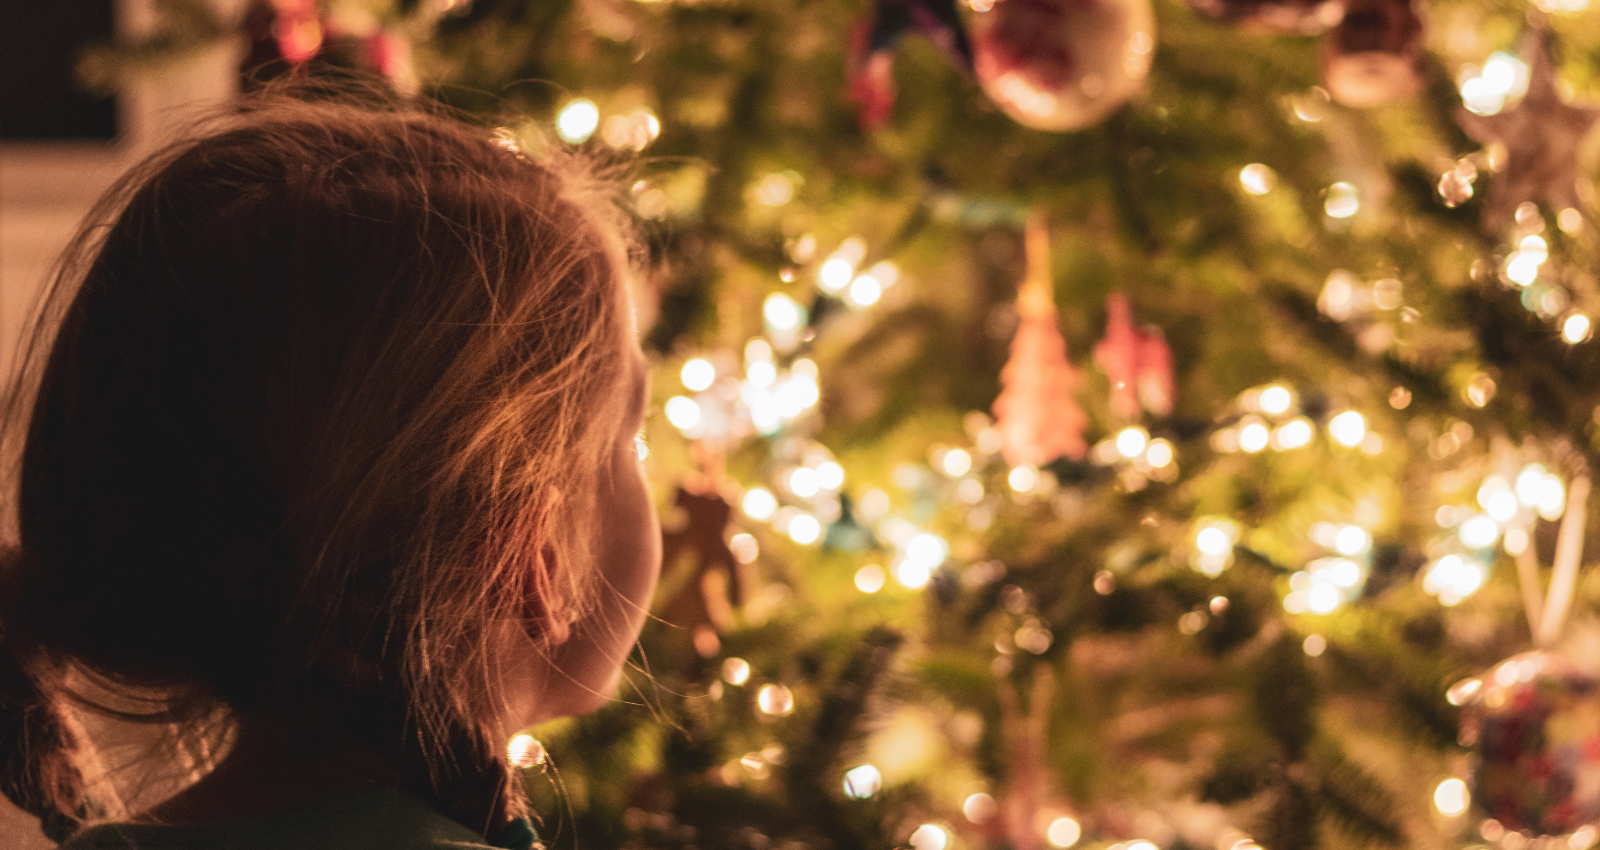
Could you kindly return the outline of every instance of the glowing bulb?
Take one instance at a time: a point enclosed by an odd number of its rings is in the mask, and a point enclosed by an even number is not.
[[[1449,703],[1454,706],[1462,706],[1469,702],[1481,692],[1483,685],[1482,679],[1472,678],[1467,678],[1453,685],[1448,690],[1446,696]]]
[[[1174,447],[1169,441],[1163,438],[1158,438],[1151,441],[1145,452],[1145,459],[1153,467],[1158,469],[1166,467],[1173,462],[1175,455]]]
[[[1586,341],[1590,336],[1592,329],[1592,322],[1587,315],[1580,313],[1572,313],[1562,323],[1561,333],[1564,340],[1570,344],[1576,344]]]
[[[850,769],[845,773],[843,787],[845,795],[853,799],[866,799],[872,797],[881,789],[882,781],[881,775],[877,768],[870,764],[863,764]]]
[[[800,514],[791,521],[787,531],[791,539],[797,544],[806,545],[817,541],[821,533],[821,526],[817,519],[807,514]]]
[[[750,384],[758,388],[770,387],[776,380],[777,373],[776,366],[770,361],[761,360],[749,363],[746,369],[746,377]]]
[[[1256,453],[1267,447],[1270,441],[1270,432],[1267,426],[1259,421],[1250,421],[1241,426],[1238,433],[1238,444],[1240,449],[1248,453]]]
[[[685,431],[690,430],[700,423],[702,417],[699,405],[694,401],[684,396],[675,396],[667,401],[664,410],[669,422],[680,430]]]
[[[1290,450],[1304,447],[1310,443],[1314,435],[1314,428],[1309,420],[1303,417],[1296,417],[1278,428],[1271,436],[1271,445],[1280,450]]]
[[[833,257],[824,262],[818,272],[818,278],[819,286],[825,291],[831,293],[837,293],[849,286],[854,276],[854,266],[843,258]]]
[[[926,586],[932,577],[932,569],[926,564],[903,557],[894,567],[894,575],[897,582],[908,589],[918,589]]]
[[[850,285],[846,295],[848,301],[854,306],[862,308],[868,307],[878,302],[882,293],[882,285],[876,278],[869,275],[862,275],[855,278]]]
[[[912,833],[909,840],[912,850],[945,850],[949,842],[948,833],[942,828],[933,824],[922,824]]]
[[[804,311],[799,304],[787,295],[780,293],[773,293],[766,298],[763,307],[763,314],[768,324],[779,330],[792,330],[798,328],[804,320]]]
[[[1508,489],[1499,489],[1492,493],[1484,506],[1489,516],[1496,521],[1502,523],[1508,522],[1514,518],[1518,512],[1520,507],[1516,495]]]
[[[1052,846],[1059,848],[1066,848],[1076,844],[1081,836],[1081,827],[1074,818],[1062,816],[1051,821],[1046,832],[1046,838]]]
[[[841,465],[833,461],[825,461],[817,466],[816,470],[817,482],[822,489],[833,492],[841,488],[845,479],[845,471]]]
[[[599,110],[591,100],[579,98],[570,102],[561,109],[557,117],[557,133],[563,140],[571,144],[580,144],[585,141],[594,133],[599,123]]]
[[[521,768],[528,768],[544,763],[547,757],[546,751],[543,744],[530,735],[522,733],[512,737],[508,745],[508,760],[514,766]]]
[[[944,454],[941,464],[945,473],[953,477],[958,477],[967,473],[972,468],[972,459],[970,453],[962,449],[952,449]]]
[[[1122,429],[1116,436],[1115,441],[1117,451],[1125,458],[1134,458],[1143,453],[1149,441],[1149,433],[1139,426],[1133,426]]]
[[[744,493],[741,503],[741,507],[746,516],[759,521],[770,519],[778,507],[778,503],[774,495],[767,489],[760,487],[754,487]]]
[[[1259,196],[1267,194],[1274,187],[1276,176],[1274,172],[1269,166],[1258,163],[1252,163],[1242,168],[1239,174],[1239,179],[1244,190],[1250,194]]]
[[[787,482],[788,489],[797,496],[804,498],[808,498],[817,494],[820,489],[817,472],[807,467],[799,467],[792,470],[788,475]]]
[[[1336,533],[1333,548],[1342,555],[1351,556],[1360,554],[1368,550],[1371,544],[1371,537],[1365,530],[1358,526],[1352,525],[1343,525]]]
[[[1505,270],[1505,276],[1512,282],[1523,287],[1530,285],[1537,280],[1540,266],[1544,258],[1538,254],[1520,251],[1511,254],[1506,261]]]
[[[931,533],[924,532],[915,535],[905,545],[905,560],[925,566],[930,571],[941,565],[948,556],[949,546],[943,538]]]
[[[1490,516],[1479,514],[1468,519],[1461,524],[1458,530],[1458,535],[1463,545],[1473,549],[1485,549],[1493,546],[1499,537],[1499,529],[1497,523]]]
[[[721,676],[727,683],[738,686],[742,686],[749,680],[751,673],[751,666],[746,660],[736,657],[731,657],[724,660],[721,669]]]
[[[1262,390],[1258,399],[1258,403],[1261,410],[1270,415],[1276,416],[1287,412],[1293,402],[1292,394],[1287,388],[1280,385],[1272,385]]]
[[[1008,475],[1008,483],[1011,489],[1019,493],[1031,492],[1038,484],[1039,477],[1037,469],[1029,465],[1022,465],[1013,468]]]
[[[1536,509],[1539,516],[1547,520],[1559,519],[1564,511],[1565,489],[1559,476],[1552,474],[1547,474],[1544,478],[1544,482],[1537,504]]]
[[[729,541],[729,549],[739,563],[747,564],[752,563],[759,557],[759,545],[753,535],[746,533],[740,533],[733,536]]]
[[[898,281],[900,274],[898,267],[893,262],[887,261],[880,261],[868,269],[866,274],[877,280],[883,289],[887,289],[892,286]]]
[[[1195,543],[1197,549],[1205,555],[1221,556],[1229,554],[1233,547],[1233,542],[1229,534],[1223,529],[1213,524],[1200,529],[1196,534]]]
[[[1448,817],[1454,817],[1462,814],[1468,809],[1470,802],[1470,793],[1464,781],[1453,777],[1443,781],[1437,786],[1433,796],[1433,801],[1436,808],[1440,813]]]
[[[1331,419],[1328,426],[1330,436],[1339,444],[1349,447],[1355,447],[1361,443],[1366,434],[1366,425],[1364,417],[1358,411],[1348,410],[1338,414]]]
[[[759,710],[768,715],[775,716],[783,716],[792,712],[794,708],[794,700],[792,692],[786,686],[774,684],[767,684],[760,688],[757,695],[757,703]]]
[[[1311,586],[1307,593],[1306,601],[1310,611],[1317,614],[1329,614],[1338,608],[1342,601],[1342,597],[1338,589],[1330,583],[1316,583]]]
[[[1529,463],[1519,473],[1516,479],[1515,490],[1518,500],[1523,506],[1532,507],[1538,505],[1544,488],[1547,471],[1542,465],[1535,463]]]
[[[1348,182],[1339,181],[1333,184],[1328,188],[1325,200],[1325,212],[1330,217],[1338,219],[1346,219],[1355,215],[1360,207],[1359,199],[1356,187]]]
[[[1302,644],[1303,653],[1310,657],[1318,657],[1326,651],[1327,645],[1326,639],[1321,634],[1311,634],[1306,637]],[[1236,846],[1235,850],[1239,850]]]
[[[716,378],[716,371],[714,365],[704,358],[695,358],[686,362],[683,367],[680,376],[685,387],[692,391],[703,391],[710,387]]]
[[[962,807],[963,814],[969,822],[976,824],[982,824],[992,819],[998,812],[998,804],[990,794],[980,792],[969,795],[963,802]]]
[[[881,566],[870,564],[859,569],[854,576],[854,584],[861,592],[870,594],[875,593],[883,588],[886,582],[886,575]]]

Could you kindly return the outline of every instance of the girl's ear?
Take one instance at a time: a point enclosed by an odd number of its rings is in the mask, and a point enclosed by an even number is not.
[[[523,620],[531,638],[553,647],[566,643],[572,636],[572,623],[569,618],[559,617],[550,609],[548,600],[542,590],[549,585],[548,578],[560,568],[554,548],[548,545],[541,545],[532,566],[533,573],[523,585],[526,589],[523,604]]]

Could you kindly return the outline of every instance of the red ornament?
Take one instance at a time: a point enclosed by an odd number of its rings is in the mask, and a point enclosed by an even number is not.
[[[1410,0],[1351,0],[1340,23],[1324,38],[1322,61],[1324,79],[1331,96],[1341,104],[1353,108],[1369,108],[1420,92],[1424,81],[1423,25]]]
[[[1044,464],[1061,457],[1082,458],[1088,449],[1083,433],[1088,420],[1074,398],[1080,377],[1067,358],[1066,345],[1058,327],[1049,272],[1048,229],[1038,217],[1029,220],[1026,237],[1027,271],[1017,298],[1021,320],[1011,346],[1010,357],[1000,376],[1002,391],[992,406],[1002,441],[1001,455],[1012,466]]]
[[[1107,297],[1107,326],[1105,336],[1095,347],[1093,355],[1111,382],[1110,406],[1113,415],[1125,420],[1137,419],[1142,409],[1162,418],[1172,412],[1175,394],[1172,354],[1159,329],[1153,326],[1138,328],[1132,322],[1131,310],[1125,297],[1115,293]]]
[[[997,0],[990,11],[977,15],[974,26],[974,67],[983,89],[1010,117],[1031,128],[1056,131],[1075,130],[1098,122],[1140,88],[1148,72],[1154,48],[1154,18],[1149,0]]]

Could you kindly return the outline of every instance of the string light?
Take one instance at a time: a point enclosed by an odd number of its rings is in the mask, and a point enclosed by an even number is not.
[[[1433,801],[1436,808],[1440,813],[1448,817],[1454,817],[1462,814],[1469,808],[1471,795],[1464,781],[1453,777],[1440,782],[1436,788],[1433,797]]]
[[[1328,427],[1330,436],[1335,442],[1347,447],[1355,447],[1359,445],[1366,434],[1366,423],[1364,418],[1358,411],[1348,410],[1335,415],[1329,422]]]
[[[1247,417],[1241,423],[1238,432],[1238,448],[1248,453],[1258,453],[1270,444],[1270,431],[1267,425],[1257,417]]]
[[[765,321],[777,330],[794,330],[804,322],[804,309],[790,297],[782,293],[773,293],[767,297],[762,308]]]
[[[998,813],[998,804],[992,796],[986,793],[978,792],[967,796],[962,804],[963,814],[970,823],[981,824],[992,820]]]
[[[1008,484],[1013,491],[1020,493],[1030,492],[1038,485],[1039,475],[1037,469],[1030,465],[1020,465],[1012,469],[1008,475]]]
[[[1258,196],[1267,194],[1275,185],[1276,175],[1270,167],[1260,163],[1252,163],[1242,168],[1239,174],[1239,179],[1243,188],[1247,193]]]
[[[730,657],[724,660],[721,669],[721,675],[724,681],[735,686],[742,686],[749,680],[751,673],[751,665],[744,659],[737,657]]]
[[[875,593],[882,589],[886,583],[886,576],[883,568],[875,564],[869,564],[859,569],[854,575],[854,584],[861,592],[870,594]]]
[[[1149,441],[1149,433],[1141,427],[1131,426],[1118,431],[1115,440],[1116,449],[1122,457],[1131,459],[1137,457],[1143,453]]]
[[[714,383],[716,376],[716,369],[710,361],[703,358],[695,358],[685,362],[679,377],[686,388],[697,392],[706,390]]]
[[[945,850],[949,842],[949,835],[944,829],[934,824],[925,823],[915,829],[908,840],[913,850]]]
[[[754,536],[748,533],[740,533],[733,536],[729,542],[729,549],[739,563],[747,564],[755,562],[759,556],[759,546]]]
[[[778,507],[778,503],[774,495],[767,489],[760,487],[754,487],[746,491],[741,501],[741,507],[746,516],[759,521],[770,519]]]
[[[1448,554],[1434,561],[1423,576],[1423,590],[1438,597],[1441,604],[1447,607],[1453,607],[1480,589],[1486,578],[1485,572],[1479,564],[1455,554]]]
[[[846,771],[844,776],[843,789],[846,795],[853,799],[867,799],[878,793],[882,785],[882,776],[876,767],[870,764],[864,764],[852,768]]]
[[[1158,438],[1151,441],[1145,452],[1145,460],[1153,467],[1159,469],[1164,468],[1171,464],[1175,458],[1175,451],[1171,442],[1163,438]]]
[[[1282,415],[1288,411],[1293,402],[1293,396],[1289,389],[1280,385],[1271,385],[1261,390],[1257,399],[1257,403],[1261,411],[1273,416]]]
[[[807,545],[815,542],[819,539],[821,532],[821,526],[816,518],[807,514],[800,514],[789,523],[787,533],[796,544]]]
[[[945,452],[941,460],[941,466],[946,474],[953,477],[958,477],[966,474],[972,468],[972,459],[971,454],[959,448]]]
[[[1528,84],[1528,69],[1525,63],[1515,55],[1502,51],[1495,51],[1485,62],[1481,70],[1472,65],[1464,65],[1458,78],[1459,93],[1466,109],[1478,115],[1492,115],[1501,112],[1508,101],[1520,97],[1526,92]]]
[[[832,492],[836,492],[842,488],[845,480],[845,471],[841,465],[833,461],[825,461],[817,466],[816,470],[817,482],[822,489]]]
[[[1499,526],[1492,517],[1484,514],[1477,514],[1463,521],[1458,528],[1458,536],[1462,544],[1471,549],[1486,549],[1492,547],[1499,538]]]
[[[818,271],[818,282],[821,289],[831,294],[837,294],[849,286],[854,277],[854,267],[843,258],[831,257],[822,264]]]
[[[520,768],[527,768],[544,764],[547,759],[547,753],[542,743],[529,734],[519,733],[511,738],[507,749],[508,761],[514,766]]]
[[[1051,845],[1058,848],[1068,848],[1077,843],[1081,836],[1082,832],[1080,824],[1074,819],[1068,816],[1062,816],[1051,821],[1046,831],[1046,838]]]
[[[684,396],[675,396],[668,400],[664,408],[665,415],[670,423],[681,431],[688,431],[694,428],[701,422],[702,414],[699,405],[693,400]]]
[[[1357,188],[1348,182],[1340,181],[1328,186],[1324,205],[1326,214],[1331,218],[1340,219],[1347,219],[1354,216],[1359,211],[1360,205]]]
[[[558,113],[556,124],[558,136],[570,144],[580,144],[587,140],[595,131],[599,122],[599,112],[597,107],[591,100],[580,98],[569,102]]]
[[[1592,321],[1587,315],[1575,312],[1567,316],[1562,322],[1561,333],[1564,340],[1570,344],[1577,344],[1588,340],[1592,331]]]
[[[852,306],[859,308],[864,308],[872,306],[880,300],[882,293],[882,285],[877,279],[869,275],[862,275],[855,278],[851,283],[846,293],[846,301]]]
[[[762,713],[773,716],[784,716],[790,714],[794,708],[794,700],[792,692],[786,686],[775,684],[767,684],[760,688],[757,695],[757,706]]]

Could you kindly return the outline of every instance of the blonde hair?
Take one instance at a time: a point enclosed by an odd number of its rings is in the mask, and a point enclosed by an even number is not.
[[[0,789],[61,840],[96,812],[72,763],[63,700],[127,718],[125,711],[68,686],[69,674],[126,693],[161,692],[160,706],[134,719],[194,725],[219,711],[274,719],[296,734],[347,737],[390,758],[409,789],[486,835],[523,806],[489,722],[501,700],[493,673],[495,624],[518,620],[549,649],[598,593],[586,549],[601,457],[624,407],[625,341],[632,331],[624,284],[629,257],[623,219],[574,159],[530,159],[435,111],[374,97],[307,100],[275,92],[251,98],[135,168],[101,201],[64,257],[7,411],[15,526],[0,568]]]

